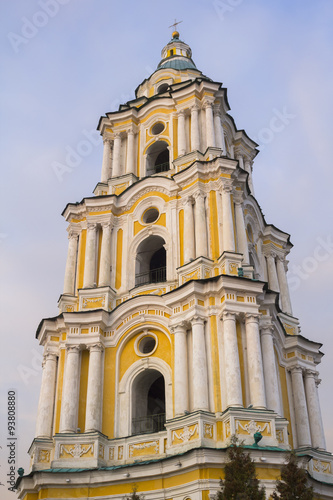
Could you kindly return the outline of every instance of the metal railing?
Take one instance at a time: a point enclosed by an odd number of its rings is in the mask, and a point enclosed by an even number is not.
[[[160,413],[162,414],[157,414],[151,415],[144,417],[140,417],[132,419],[132,434],[138,434],[153,433],[161,431],[165,429],[164,425],[165,423],[165,413]]]
[[[164,282],[166,281],[166,266],[158,268],[142,273],[136,274],[135,277],[135,286],[137,287],[146,284]]]
[[[159,173],[167,171],[170,169],[169,162],[165,162],[154,166],[155,173]]]

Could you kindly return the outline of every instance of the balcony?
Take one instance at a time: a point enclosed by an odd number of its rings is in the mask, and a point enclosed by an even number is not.
[[[166,280],[166,266],[150,270],[146,272],[137,274],[135,276],[135,287],[137,287],[148,284],[155,283],[165,282]]]
[[[165,424],[166,416],[164,412],[160,414],[156,414],[143,417],[134,418],[132,421],[132,434],[145,434],[159,432],[165,429]]]

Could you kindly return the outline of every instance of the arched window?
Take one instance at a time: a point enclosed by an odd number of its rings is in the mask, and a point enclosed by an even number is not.
[[[147,151],[146,170],[146,176],[152,175],[156,173],[160,173],[166,171],[170,169],[169,153],[168,144],[164,141],[156,141],[149,147]]]
[[[148,369],[140,373],[133,382],[132,389],[132,434],[137,434],[157,432],[164,430],[165,418],[165,383],[163,375],[158,370]]]
[[[165,243],[164,239],[162,237],[155,235],[151,235],[138,245],[136,260],[135,277],[135,286],[140,286],[151,283],[166,282],[166,251],[164,247]]]

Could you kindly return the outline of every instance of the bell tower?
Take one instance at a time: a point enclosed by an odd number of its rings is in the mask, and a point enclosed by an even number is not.
[[[193,62],[191,49],[175,30],[154,73],[137,87],[134,99],[101,117],[97,126],[105,143],[101,175],[92,195],[65,207],[63,215],[68,224],[68,249],[63,292],[59,300],[59,315],[41,320],[36,337],[44,349],[43,373],[35,437],[30,449],[32,471],[18,480],[20,499],[59,498],[123,498],[135,484],[147,500],[208,500],[218,489],[231,437],[236,433],[249,449],[256,464],[258,477],[266,488],[267,498],[274,489],[287,449],[307,457],[310,480],[318,498],[332,498],[332,455],[327,452],[317,391],[321,345],[300,335],[298,319],[293,316],[287,281],[287,257],[292,247],[288,233],[266,222],[254,194],[252,172],[258,145],[236,126],[230,114],[226,88],[202,74]]]

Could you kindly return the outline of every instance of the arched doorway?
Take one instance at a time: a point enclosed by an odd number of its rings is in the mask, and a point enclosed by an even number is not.
[[[162,282],[166,281],[166,251],[164,247],[165,243],[164,239],[162,237],[155,235],[151,235],[138,245],[135,268],[135,286],[141,286],[145,284]]]
[[[138,434],[158,432],[164,430],[165,418],[165,383],[163,375],[157,370],[148,369],[140,373],[133,382],[132,389],[132,434]]]

